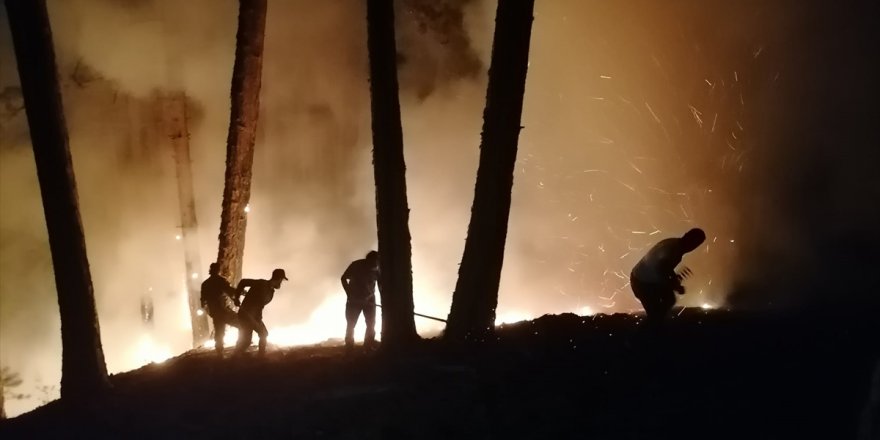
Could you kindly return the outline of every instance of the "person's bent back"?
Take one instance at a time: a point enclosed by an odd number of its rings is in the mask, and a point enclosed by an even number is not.
[[[705,240],[705,232],[698,228],[690,230],[681,237],[665,239],[654,245],[632,270],[630,279],[633,292],[646,311],[648,322],[655,325],[662,321],[676,302],[675,293],[684,294],[685,290],[681,283],[683,276],[676,273],[675,268],[681,263],[683,256],[699,247]],[[684,269],[685,273],[690,273],[689,269]]]
[[[243,353],[252,342],[253,332],[257,332],[259,339],[258,348],[261,355],[265,353],[267,343],[268,331],[262,319],[263,308],[273,299],[275,290],[280,288],[282,280],[288,280],[283,269],[275,269],[270,280],[256,279],[242,279],[237,286],[235,294],[236,303],[243,293],[245,298],[241,303],[238,314],[240,325],[239,339],[236,348],[236,353]],[[244,294],[245,289],[249,290]]]

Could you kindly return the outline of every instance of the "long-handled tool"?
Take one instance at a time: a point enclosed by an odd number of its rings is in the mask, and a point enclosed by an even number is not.
[[[412,315],[425,318],[445,323],[447,322],[447,320],[415,312],[414,311]],[[367,305],[374,305],[380,308],[383,306],[379,304],[366,302],[362,302]]]

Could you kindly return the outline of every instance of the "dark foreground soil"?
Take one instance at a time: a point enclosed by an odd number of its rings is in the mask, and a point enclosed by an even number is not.
[[[304,347],[271,351],[267,357],[218,360],[208,352],[191,352],[166,362],[113,376],[113,392],[88,404],[70,405],[55,402],[0,425],[0,438],[318,438],[325,439],[446,438],[735,439],[856,439],[860,424],[879,414],[867,411],[873,370],[880,367],[880,326],[875,314],[861,311],[761,315],[688,309],[670,321],[667,331],[657,338],[638,331],[638,318],[627,315],[584,317],[566,314],[500,327],[497,342],[455,352],[433,340],[424,341],[415,354],[393,357],[361,352],[347,357],[341,347]]]

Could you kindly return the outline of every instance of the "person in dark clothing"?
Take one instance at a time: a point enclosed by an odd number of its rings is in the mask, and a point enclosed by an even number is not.
[[[200,299],[201,305],[207,312],[212,319],[214,330],[215,349],[218,355],[222,357],[224,346],[224,339],[226,327],[228,325],[239,328],[239,322],[238,317],[233,308],[233,301],[231,296],[235,294],[235,290],[219,273],[219,265],[213,262],[209,267],[209,277],[202,283]]]
[[[241,279],[235,291],[234,302],[240,305],[238,316],[240,326],[239,337],[236,347],[236,354],[243,353],[251,345],[253,333],[255,330],[259,336],[258,351],[260,355],[265,354],[268,332],[262,320],[263,308],[273,299],[275,290],[279,288],[283,280],[288,280],[283,269],[276,269],[272,272],[272,276],[269,280],[257,279]],[[246,288],[248,289],[243,301],[239,302],[240,297]]]
[[[631,272],[631,287],[636,297],[642,304],[646,312],[648,325],[656,327],[660,324],[676,302],[675,293],[682,295],[686,292],[681,281],[692,272],[685,267],[679,274],[675,272],[676,265],[680,264],[684,255],[696,249],[704,242],[706,237],[703,230],[696,228],[690,230],[681,237],[662,240],[653,246],[649,251],[637,264]]]
[[[370,251],[365,258],[354,261],[350,264],[341,277],[341,282],[347,297],[345,312],[347,324],[345,336],[346,348],[351,349],[354,345],[354,329],[361,313],[363,313],[366,324],[366,329],[364,342],[365,346],[372,346],[375,342],[375,319],[376,313],[375,290],[379,274],[379,256],[377,251]]]

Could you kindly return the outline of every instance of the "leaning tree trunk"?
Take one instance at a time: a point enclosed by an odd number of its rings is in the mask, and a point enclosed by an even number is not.
[[[180,238],[182,243],[185,269],[184,276],[194,349],[200,346],[210,338],[211,328],[207,314],[201,311],[200,294],[201,274],[203,269],[200,256],[199,229],[196,211],[190,147],[188,100],[182,79],[182,65],[184,61],[176,47],[170,36],[175,30],[170,27],[169,15],[174,13],[174,7],[164,2],[159,8],[163,31],[168,92],[157,94],[161,105],[162,129],[169,141],[173,153],[178,191],[178,203],[180,214]]]
[[[66,400],[90,397],[109,386],[81,220],[56,65],[51,31],[45,0],[6,0],[6,5],[18,67],[40,187],[53,265],[61,319],[62,345],[62,364],[61,397]]]
[[[496,15],[496,24],[489,77],[475,194],[466,242],[445,335],[448,340],[481,340],[493,330],[508,225],[513,179],[526,78],[534,0],[499,0]]]
[[[235,285],[241,278],[247,218],[246,210],[250,197],[253,159],[259,109],[259,97],[261,85],[263,47],[267,5],[266,0],[240,0],[236,49],[231,91],[231,112],[227,146],[226,168],[219,239],[218,261],[220,274]]]
[[[419,339],[414,324],[411,261],[411,239],[408,223],[409,212],[406,191],[405,168],[398,90],[393,0],[367,0],[368,40],[373,141],[373,156],[376,197],[378,248],[381,268],[379,281],[382,304],[382,343],[384,348],[393,350],[404,348]]]
[[[163,107],[163,121],[164,131],[170,140],[173,151],[177,181],[179,207],[181,220],[181,237],[184,250],[185,282],[192,329],[193,347],[198,347],[208,340],[210,333],[207,315],[200,312],[200,285],[201,279],[198,275],[201,271],[198,231],[198,224],[195,206],[194,192],[187,115],[187,98],[184,92],[177,91],[161,95]]]

